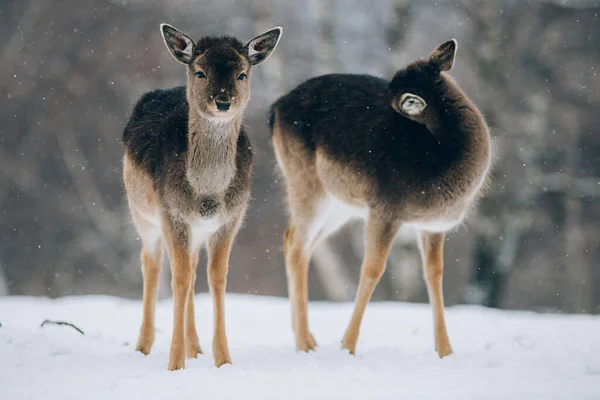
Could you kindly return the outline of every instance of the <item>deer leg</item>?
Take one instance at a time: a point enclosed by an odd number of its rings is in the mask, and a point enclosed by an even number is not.
[[[330,208],[327,202],[327,195],[319,178],[314,157],[301,157],[306,150],[303,145],[294,140],[287,140],[282,128],[275,117],[273,132],[273,143],[277,159],[286,180],[287,198],[291,214],[290,224],[284,234],[283,240],[288,291],[292,314],[292,327],[295,334],[297,350],[305,352],[316,348],[316,342],[308,327],[308,276],[310,257],[318,241],[324,238],[323,230]]]
[[[292,309],[292,325],[296,339],[296,346],[297,350],[306,352],[310,350],[314,350],[316,346],[316,342],[308,327],[308,274],[310,258],[310,246],[307,246],[306,240],[292,224],[284,233],[284,246],[286,269],[286,273],[288,284],[288,293]]]
[[[224,299],[226,291],[227,277],[230,253],[233,241],[239,229],[241,218],[238,218],[234,223],[224,226],[211,237],[208,243],[208,277],[210,290],[212,295],[214,314],[213,353],[215,366],[219,367],[224,364],[231,364],[231,360],[226,332]]]
[[[446,328],[444,313],[444,305],[442,285],[443,279],[443,253],[444,233],[433,233],[422,231],[420,234],[420,246],[423,262],[424,276],[427,286],[429,298],[433,309],[435,348],[440,358],[450,355],[453,352],[449,340]]]
[[[187,305],[186,318],[186,354],[188,358],[196,358],[198,354],[203,354],[199,341],[195,323],[195,314],[194,303],[196,275],[196,271],[199,255],[199,247],[191,254],[191,269],[192,273],[191,286]]]
[[[162,249],[160,239],[157,239],[154,244],[149,246],[144,243],[141,253],[143,280],[143,317],[136,349],[146,355],[150,353],[155,337],[155,308],[157,297],[157,291],[158,281],[161,269],[162,257]]]
[[[348,327],[345,333],[342,343],[342,348],[347,350],[354,355],[359,333],[360,325],[367,305],[373,293],[376,286],[384,272],[388,255],[394,238],[399,227],[398,223],[386,221],[384,218],[380,218],[370,215],[366,222],[365,233],[366,244],[359,285],[356,297],[354,310]]]
[[[160,236],[160,230],[148,221],[132,207],[131,212],[133,221],[138,231],[142,242],[141,259],[143,279],[143,317],[136,348],[136,350],[146,355],[150,353],[155,337],[155,307],[157,298],[158,286],[158,282],[160,274],[162,261],[162,242]]]
[[[172,371],[184,368],[186,351],[185,340],[185,324],[186,310],[190,292],[192,279],[191,260],[188,244],[189,231],[188,227],[179,222],[172,221],[167,217],[163,223],[163,235],[168,251],[171,266],[172,278],[172,285],[174,308],[173,331],[168,369]]]
[[[288,286],[288,293],[292,308],[292,325],[295,333],[297,350],[302,351],[314,350],[316,342],[308,327],[308,275],[311,255],[318,244],[346,223],[350,217],[346,215],[336,215],[326,197],[319,197],[313,194],[312,198],[301,201],[295,201],[290,203],[303,206],[296,207],[293,213],[292,222],[284,234],[284,245],[286,264],[286,271]]]

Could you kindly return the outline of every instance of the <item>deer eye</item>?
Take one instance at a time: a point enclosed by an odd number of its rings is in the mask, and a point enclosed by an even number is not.
[[[247,74],[243,73],[239,75],[237,79],[241,81],[243,81],[247,78]]]
[[[206,76],[203,72],[199,71],[195,73],[195,76],[198,78],[204,78],[205,80]]]

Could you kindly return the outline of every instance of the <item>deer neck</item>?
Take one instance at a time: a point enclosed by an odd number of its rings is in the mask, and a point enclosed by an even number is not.
[[[227,120],[219,120],[206,118],[196,111],[190,110],[188,125],[188,144],[186,176],[190,184],[197,194],[210,194],[217,195],[223,193],[230,185],[236,173],[236,162],[237,142],[241,126],[241,116],[237,116]]]
[[[490,137],[487,126],[481,114],[474,104],[457,88],[457,92],[445,93],[445,100],[443,105],[434,105],[434,111],[426,121],[427,128],[444,147],[453,149],[458,161],[464,160],[470,164],[474,163],[487,163],[489,158]]]
[[[449,169],[442,179],[452,186],[461,187],[466,190],[466,194],[471,194],[479,188],[484,180],[490,165],[490,138],[487,126],[483,117],[477,108],[457,87],[456,90],[449,90],[441,96],[444,100],[444,104],[432,104],[434,112],[427,118],[426,125],[428,129],[437,140],[440,145],[444,147]]]

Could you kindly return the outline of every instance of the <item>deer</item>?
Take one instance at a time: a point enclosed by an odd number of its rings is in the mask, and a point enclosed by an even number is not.
[[[441,44],[425,58],[411,63],[396,72],[391,81],[369,75],[331,74],[309,79],[271,105],[269,121],[275,155],[285,183],[290,220],[283,237],[288,291],[292,312],[292,326],[297,350],[307,352],[315,349],[317,344],[308,326],[308,276],[310,259],[315,246],[352,219],[364,219],[365,249],[353,312],[342,341],[342,349],[355,354],[362,318],[376,286],[384,272],[387,258],[395,236],[401,226],[416,227],[428,295],[433,311],[435,348],[440,359],[453,353],[446,329],[442,286],[443,276],[443,249],[446,232],[461,224],[482,195],[490,167],[490,137],[486,123],[480,111],[447,73],[454,63],[458,43],[453,39]]]
[[[160,29],[167,48],[176,61],[186,66],[187,86],[148,92],[138,101],[124,130],[123,179],[131,216],[142,243],[141,258],[143,281],[143,317],[136,350],[146,355],[150,353],[155,337],[154,319],[158,279],[161,269],[164,243],[170,261],[173,298],[173,328],[168,367],[170,371],[184,369],[186,357],[195,358],[202,353],[195,325],[194,290],[199,253],[202,244],[206,245],[208,257],[208,278],[214,312],[213,353],[215,366],[231,363],[225,326],[224,301],[230,253],[234,239],[243,221],[251,191],[252,150],[250,140],[241,122],[250,98],[251,68],[267,60],[279,42],[282,28],[276,27],[244,43],[231,36],[216,37],[208,36],[195,40],[168,24],[161,24]]]

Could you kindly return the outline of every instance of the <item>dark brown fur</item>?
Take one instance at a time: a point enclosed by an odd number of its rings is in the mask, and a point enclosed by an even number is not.
[[[285,239],[286,265],[298,350],[314,348],[314,340],[308,329],[306,314],[308,260],[315,245],[353,217],[366,218],[366,247],[355,311],[343,342],[343,347],[354,353],[360,324],[365,307],[383,271],[392,240],[402,223],[421,229],[420,239],[429,293],[436,317],[436,347],[441,357],[451,352],[443,317],[443,299],[441,291],[443,233],[461,222],[480,194],[490,163],[489,136],[486,124],[479,111],[445,71],[452,67],[456,48],[456,41],[449,41],[439,46],[429,57],[411,64],[397,72],[391,82],[365,75],[325,75],[305,82],[273,104],[271,122],[276,155],[286,181],[291,220]]]
[[[187,86],[147,93],[138,102],[123,135],[125,147],[124,164],[124,180],[132,217],[142,240],[142,267],[144,275],[144,314],[137,350],[149,354],[154,338],[154,308],[157,282],[162,256],[162,242],[166,245],[171,264],[174,299],[174,324],[169,366],[170,370],[183,369],[186,355],[193,357],[202,352],[194,324],[193,287],[199,250],[202,243],[207,243],[209,258],[209,281],[215,307],[215,328],[213,346],[215,366],[231,362],[225,331],[223,298],[225,291],[230,249],[245,213],[250,193],[252,154],[250,142],[242,125],[242,117],[250,96],[251,67],[265,60],[275,48],[280,34],[278,27],[243,44],[233,37],[206,37],[197,41],[167,25],[161,25],[162,33],[168,48],[175,59],[187,66]]]

